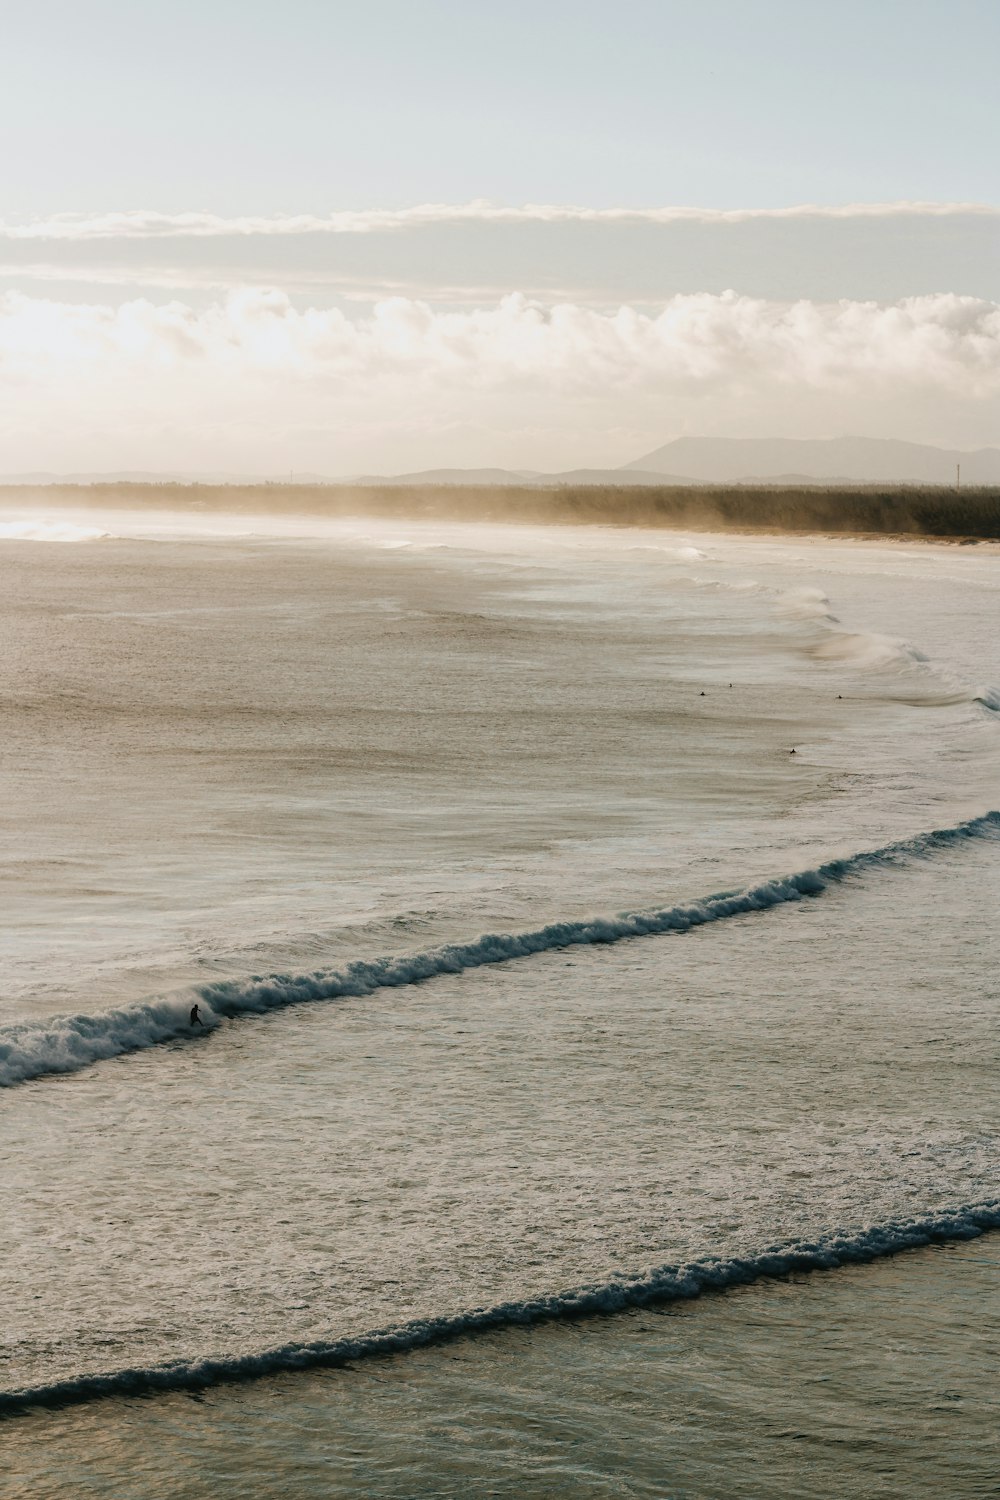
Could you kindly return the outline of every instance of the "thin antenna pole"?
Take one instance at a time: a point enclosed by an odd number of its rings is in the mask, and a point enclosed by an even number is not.
[[[960,492],[960,464],[956,464],[956,492]]]

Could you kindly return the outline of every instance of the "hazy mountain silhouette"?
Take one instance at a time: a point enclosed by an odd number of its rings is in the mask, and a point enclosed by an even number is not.
[[[646,471],[630,466],[625,469],[606,469],[584,468],[558,472],[548,472],[494,468],[472,469],[448,468],[417,471],[387,476],[365,475],[352,482],[367,486],[399,485],[536,486],[593,484],[621,486],[679,484],[688,484],[692,481],[686,477]]]
[[[112,471],[60,474],[42,471],[0,475],[0,485],[120,484],[303,485],[520,487],[597,486],[677,486],[707,484],[845,485],[866,483],[955,485],[957,465],[961,466],[961,485],[1000,485],[1000,449],[956,450],[896,440],[847,436],[830,439],[683,437],[668,443],[618,469],[584,468],[555,472],[498,468],[437,468],[391,475],[330,476],[299,470],[282,477],[221,472]]]
[[[693,482],[688,476],[647,470],[630,465],[626,468],[612,469],[596,469],[586,468],[539,475],[536,482],[548,485],[610,485],[614,486],[631,485],[687,485]]]
[[[390,475],[362,475],[352,482],[364,485],[386,485],[513,485],[535,480],[539,477],[534,471],[526,470],[514,471],[490,467],[470,469],[454,468],[441,468]]]
[[[990,448],[967,452],[896,440],[846,436],[832,439],[814,439],[681,437],[624,466],[628,469],[686,475],[699,483],[726,483],[785,479],[794,474],[796,483],[808,479],[824,481],[955,484],[956,466],[960,464],[963,484],[1000,484],[1000,449]]]

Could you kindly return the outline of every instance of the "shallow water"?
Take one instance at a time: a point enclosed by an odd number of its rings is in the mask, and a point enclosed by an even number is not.
[[[996,1435],[1000,1414],[995,1377],[1000,1330],[996,1241],[989,1240],[737,1291],[691,1305],[479,1337],[449,1348],[367,1363],[347,1371],[281,1377],[192,1397],[168,1396],[28,1417],[2,1431],[13,1500],[61,1496],[236,1497],[265,1496],[550,1496],[761,1497],[899,1496],[917,1494],[980,1497],[997,1494]]]
[[[663,1267],[876,1231],[997,1199],[998,1090],[995,1077],[1000,838],[982,815],[997,808],[1000,571],[992,551],[531,528],[330,524],[238,536],[241,526],[99,516],[107,540],[3,542],[4,834],[0,881],[7,916],[0,1040],[0,1130],[17,1208],[0,1229],[6,1277],[0,1394],[173,1364],[181,1370],[349,1337],[604,1287]],[[209,1396],[16,1418],[4,1427],[25,1493],[115,1494],[113,1468],[137,1421],[156,1433],[135,1446],[132,1494],[262,1493],[258,1465],[294,1493],[836,1494],[836,1463],[856,1464],[855,1493],[901,1493],[982,1493],[984,1408],[974,1392],[951,1413],[969,1457],[895,1469],[923,1376],[894,1385],[884,1365],[893,1339],[934,1339],[944,1389],[967,1379],[967,1299],[990,1306],[990,1238],[954,1248],[573,1327],[496,1334],[347,1374],[305,1375]],[[471,968],[447,945],[599,919],[579,936],[564,926],[524,957],[504,938]],[[762,1414],[754,1369],[776,1401],[789,1338],[800,1375],[786,1374],[795,1421],[770,1412],[764,1453],[750,1452]],[[392,987],[343,992],[329,977],[392,954]],[[668,912],[664,932],[608,943],[619,912]],[[848,1386],[856,1366],[872,1391],[887,1380],[884,1442]],[[737,1373],[726,1395],[682,1374],[713,1363]],[[754,889],[706,923],[706,897]],[[30,1467],[40,1432],[55,1445],[50,1469]],[[233,1435],[251,1416],[266,1457]],[[824,1446],[832,1380],[839,1446]],[[454,1362],[471,1365],[464,1418]],[[186,1013],[197,998],[209,1029],[192,1034]],[[927,1311],[929,1284],[954,1322]]]

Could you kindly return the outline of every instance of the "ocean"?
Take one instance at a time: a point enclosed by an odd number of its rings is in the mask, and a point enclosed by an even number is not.
[[[0,517],[4,959],[0,1011],[0,1120],[6,1176],[0,1423],[5,1492],[13,1497],[474,1496],[982,1496],[1000,1493],[995,1366],[1000,1349],[996,906],[1000,892],[1000,548],[577,528],[9,509]]]

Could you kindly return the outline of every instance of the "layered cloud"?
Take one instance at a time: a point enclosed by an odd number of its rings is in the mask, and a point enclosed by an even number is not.
[[[610,313],[570,303],[546,305],[514,293],[483,309],[444,312],[418,300],[395,296],[376,304],[369,315],[351,319],[339,308],[298,307],[281,290],[244,288],[200,311],[179,301],[131,300],[118,306],[59,302],[10,293],[0,299],[0,357],[5,381],[46,381],[87,368],[89,377],[174,370],[180,379],[194,367],[220,374],[317,379],[356,390],[359,383],[402,377],[424,389],[525,387],[595,393],[620,384],[664,390],[693,385],[723,386],[757,381],[872,389],[888,383],[957,392],[974,399],[1000,390],[1000,304],[949,294],[912,298],[890,305],[856,301],[780,303],[728,293],[679,295],[652,314],[625,305]]]
[[[0,277],[6,286],[44,285],[56,296],[94,300],[174,291],[205,306],[210,296],[241,286],[275,285],[328,302],[371,302],[397,295],[470,309],[516,288],[544,302],[652,307],[679,293],[739,291],[764,300],[874,300],[885,303],[949,290],[985,299],[1000,296],[1000,209],[987,204],[913,202],[722,209],[667,206],[648,208],[530,205],[514,208],[474,202],[316,214],[227,216],[210,212],[121,211],[88,215],[62,214],[0,227]]]
[[[669,225],[678,223],[729,224],[762,221],[975,217],[1000,218],[1000,206],[980,203],[906,201],[836,205],[802,204],[776,208],[753,207],[721,209],[682,206],[593,208],[573,205],[526,205],[514,208],[478,199],[465,204],[424,204],[398,210],[345,210],[324,215],[226,216],[202,212],[168,214],[147,210],[132,210],[88,215],[65,213],[19,224],[0,224],[0,240],[85,241],[93,240],[366,234],[419,229],[437,225],[472,224],[502,225],[549,224]]]
[[[1000,391],[1000,304],[944,293],[892,303],[761,299],[728,293],[679,295],[651,310],[626,305],[610,310],[513,294],[472,309],[445,310],[418,299],[391,296],[352,318],[342,308],[299,305],[281,289],[241,288],[200,308],[179,300],[132,299],[121,304],[61,301],[10,293],[0,299],[0,435],[4,469],[216,465],[243,470],[294,465],[332,472],[486,462],[553,468],[624,462],[680,430],[758,430],[807,435],[846,429],[955,442],[988,441],[993,400]]]

